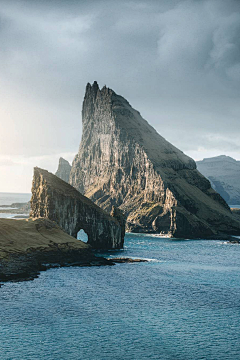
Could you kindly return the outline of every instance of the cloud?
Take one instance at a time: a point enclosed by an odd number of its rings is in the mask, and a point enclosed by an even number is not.
[[[237,79],[233,76],[231,72],[238,72],[240,61],[240,41],[239,37],[240,25],[240,12],[230,12],[218,6],[222,1],[211,1],[183,1],[174,8],[159,15],[160,35],[158,43],[159,67],[164,68],[165,72],[170,77],[183,81],[186,85],[189,80],[197,88],[204,85],[207,87],[212,84],[211,89],[215,87],[217,83],[221,83],[225,90],[231,91],[237,83]],[[234,1],[228,2],[230,10]],[[232,83],[227,82],[230,75]],[[188,91],[189,87],[187,85],[186,89]]]
[[[31,189],[33,173],[33,168],[36,166],[46,169],[54,174],[56,172],[58,165],[59,158],[62,157],[71,162],[75,154],[76,153],[70,153],[62,152],[62,153],[46,155],[38,156],[27,157],[23,156],[0,156],[0,168],[1,172],[0,185],[0,192],[16,192],[29,193]]]
[[[12,158],[7,157],[0,157],[0,167],[8,167],[15,166],[18,164],[11,159]]]
[[[54,157],[63,152],[77,153],[81,135],[81,108],[86,82],[97,80],[101,86],[107,85],[128,99],[162,135],[181,149],[192,155],[199,154],[199,149],[207,149],[210,156],[224,141],[224,152],[231,152],[235,144],[239,143],[240,125],[239,85],[240,75],[240,2],[233,0],[201,0],[129,1],[114,2],[107,0],[76,1],[72,0],[32,1],[28,0],[2,0],[0,11],[0,40],[1,44],[0,65],[0,154],[6,156],[32,158],[50,156]],[[45,157],[42,166],[51,166]],[[218,145],[212,139],[216,135],[220,140]]]

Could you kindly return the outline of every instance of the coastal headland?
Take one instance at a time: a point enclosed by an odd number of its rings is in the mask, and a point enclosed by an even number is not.
[[[91,246],[67,234],[55,223],[45,218],[39,218],[37,219],[18,220],[10,219],[0,219],[0,281],[18,280],[30,280],[38,276],[39,272],[53,267],[72,266],[88,266],[113,265],[113,261],[100,257],[96,257],[91,250]]]

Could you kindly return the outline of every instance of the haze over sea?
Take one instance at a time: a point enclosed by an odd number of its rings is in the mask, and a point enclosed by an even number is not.
[[[18,283],[6,283],[0,289],[0,304],[1,312],[0,335],[1,343],[0,360],[21,360],[98,359],[194,359],[223,360],[240,358],[239,330],[240,326],[240,266],[239,262],[240,252],[239,245],[227,244],[223,241],[187,241],[173,240],[140,234],[126,234],[124,250],[103,254],[109,256],[121,256],[150,259],[147,263],[124,264],[102,267],[76,267],[53,269],[41,273],[37,280]],[[8,195],[10,204],[17,201],[21,202],[29,200],[29,194],[13,198]],[[0,195],[2,205],[3,194]]]
[[[4,209],[6,209],[1,206],[6,205],[10,205],[14,203],[25,203],[29,201],[31,197],[31,194],[29,193],[10,193],[0,192],[0,210]],[[13,217],[20,215],[18,214],[0,213],[0,218],[15,218]]]

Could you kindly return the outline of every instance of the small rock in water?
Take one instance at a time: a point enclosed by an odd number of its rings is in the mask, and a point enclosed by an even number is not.
[[[133,263],[138,262],[136,263],[143,262],[148,262],[148,260],[144,259],[140,259],[124,258],[109,258],[106,260],[111,260],[116,263]]]
[[[233,244],[240,244],[240,240],[238,239],[232,239],[231,241],[230,239],[228,243]]]

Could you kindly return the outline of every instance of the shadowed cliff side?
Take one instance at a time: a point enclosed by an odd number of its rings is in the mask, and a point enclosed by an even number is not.
[[[212,189],[209,181],[197,171],[195,162],[157,133],[124,98],[105,86],[101,90],[96,82],[87,85],[82,111],[82,138],[79,151],[73,162],[69,183],[109,213],[114,205],[123,210],[127,216],[127,229],[136,232],[155,232],[168,234],[175,237],[200,238],[206,238],[216,237],[220,234],[240,234],[240,221],[233,216],[228,206],[221,196]]]
[[[122,227],[116,218],[112,217],[87,198],[81,194],[74,188],[61,179],[45,170],[38,168],[34,168],[34,174],[32,187],[31,210],[30,217],[35,218],[42,217],[47,218],[55,222],[70,235],[76,238],[79,230],[83,229],[88,234],[88,242],[94,249],[114,249],[123,247],[124,235],[122,231]]]

